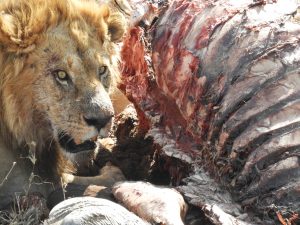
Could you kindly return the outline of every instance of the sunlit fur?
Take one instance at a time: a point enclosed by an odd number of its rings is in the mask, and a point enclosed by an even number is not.
[[[116,43],[121,39],[125,29],[125,18],[115,11],[111,11],[108,6],[100,5],[93,1],[83,0],[3,0],[0,5],[0,121],[1,137],[9,147],[15,149],[24,147],[31,143],[36,143],[36,152],[39,158],[45,157],[53,171],[58,170],[58,155],[57,133],[60,128],[68,133],[78,142],[85,141],[87,134],[94,134],[94,130],[83,121],[82,115],[83,103],[89,100],[83,98],[93,98],[97,89],[98,101],[103,101],[103,112],[111,109],[106,106],[110,104],[109,94],[115,85],[112,81],[110,89],[104,87],[97,74],[97,68],[102,65],[106,65],[109,69],[113,81],[115,81],[118,75],[118,49]],[[64,87],[56,82],[51,71],[56,69],[63,69],[71,76],[73,84],[69,87]]]

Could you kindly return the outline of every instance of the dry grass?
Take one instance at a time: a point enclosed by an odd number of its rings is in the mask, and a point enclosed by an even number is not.
[[[40,224],[41,218],[42,213],[40,209],[35,207],[36,206],[31,206],[28,208],[23,208],[20,201],[20,198],[16,198],[16,207],[9,211],[1,211],[0,214],[0,224],[7,225],[5,224],[14,225],[35,225]]]
[[[35,151],[35,143],[31,143],[29,146],[29,154],[27,158],[31,161],[33,167],[30,177],[27,179],[29,180],[28,185],[25,189],[23,194],[15,193],[15,198],[13,203],[11,209],[4,211],[0,211],[0,225],[34,225],[41,224],[41,221],[47,217],[49,212],[46,206],[46,200],[38,193],[30,193],[30,190],[36,176],[33,171],[34,171],[34,167],[36,163],[36,158],[34,153]],[[10,175],[16,164],[15,162],[5,177],[1,182],[0,187],[6,182]]]

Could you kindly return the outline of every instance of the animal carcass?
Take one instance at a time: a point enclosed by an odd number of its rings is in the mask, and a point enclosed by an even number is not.
[[[128,33],[122,50],[123,70],[121,87],[130,100],[134,102],[140,117],[142,129],[149,130],[147,134],[153,136],[155,142],[161,146],[161,154],[171,158],[176,158],[192,167],[193,172],[185,179],[179,189],[191,203],[203,208],[215,223],[225,224],[221,215],[228,213],[237,218],[226,218],[232,221],[239,217],[240,221],[255,223],[273,224],[277,222],[296,223],[297,214],[300,210],[300,48],[300,26],[297,0],[173,0],[160,13],[156,22],[150,26],[147,33],[140,27],[132,28]]]

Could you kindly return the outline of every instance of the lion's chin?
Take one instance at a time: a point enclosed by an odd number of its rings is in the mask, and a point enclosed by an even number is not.
[[[80,144],[76,144],[71,136],[65,133],[62,132],[58,134],[58,137],[59,143],[63,149],[64,150],[69,153],[76,153],[80,152],[93,150],[96,149],[97,145],[95,141],[89,140],[87,140]]]

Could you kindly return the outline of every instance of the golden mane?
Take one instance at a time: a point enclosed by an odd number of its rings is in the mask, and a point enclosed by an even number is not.
[[[104,5],[101,6],[94,1],[84,0],[86,1],[72,0],[29,0],[25,1],[21,0],[8,0],[0,5],[0,44],[5,47],[8,52],[25,53],[34,48],[34,46],[48,29],[57,26],[58,24],[65,23],[69,25],[74,29],[78,29],[80,24],[82,30],[88,30],[86,25],[98,26],[97,27],[93,27],[98,35],[99,41],[105,42],[106,36],[110,30],[110,41],[115,41],[121,38],[125,28],[125,22],[119,19],[119,16],[111,15],[108,6]],[[119,30],[122,26],[123,30]]]

